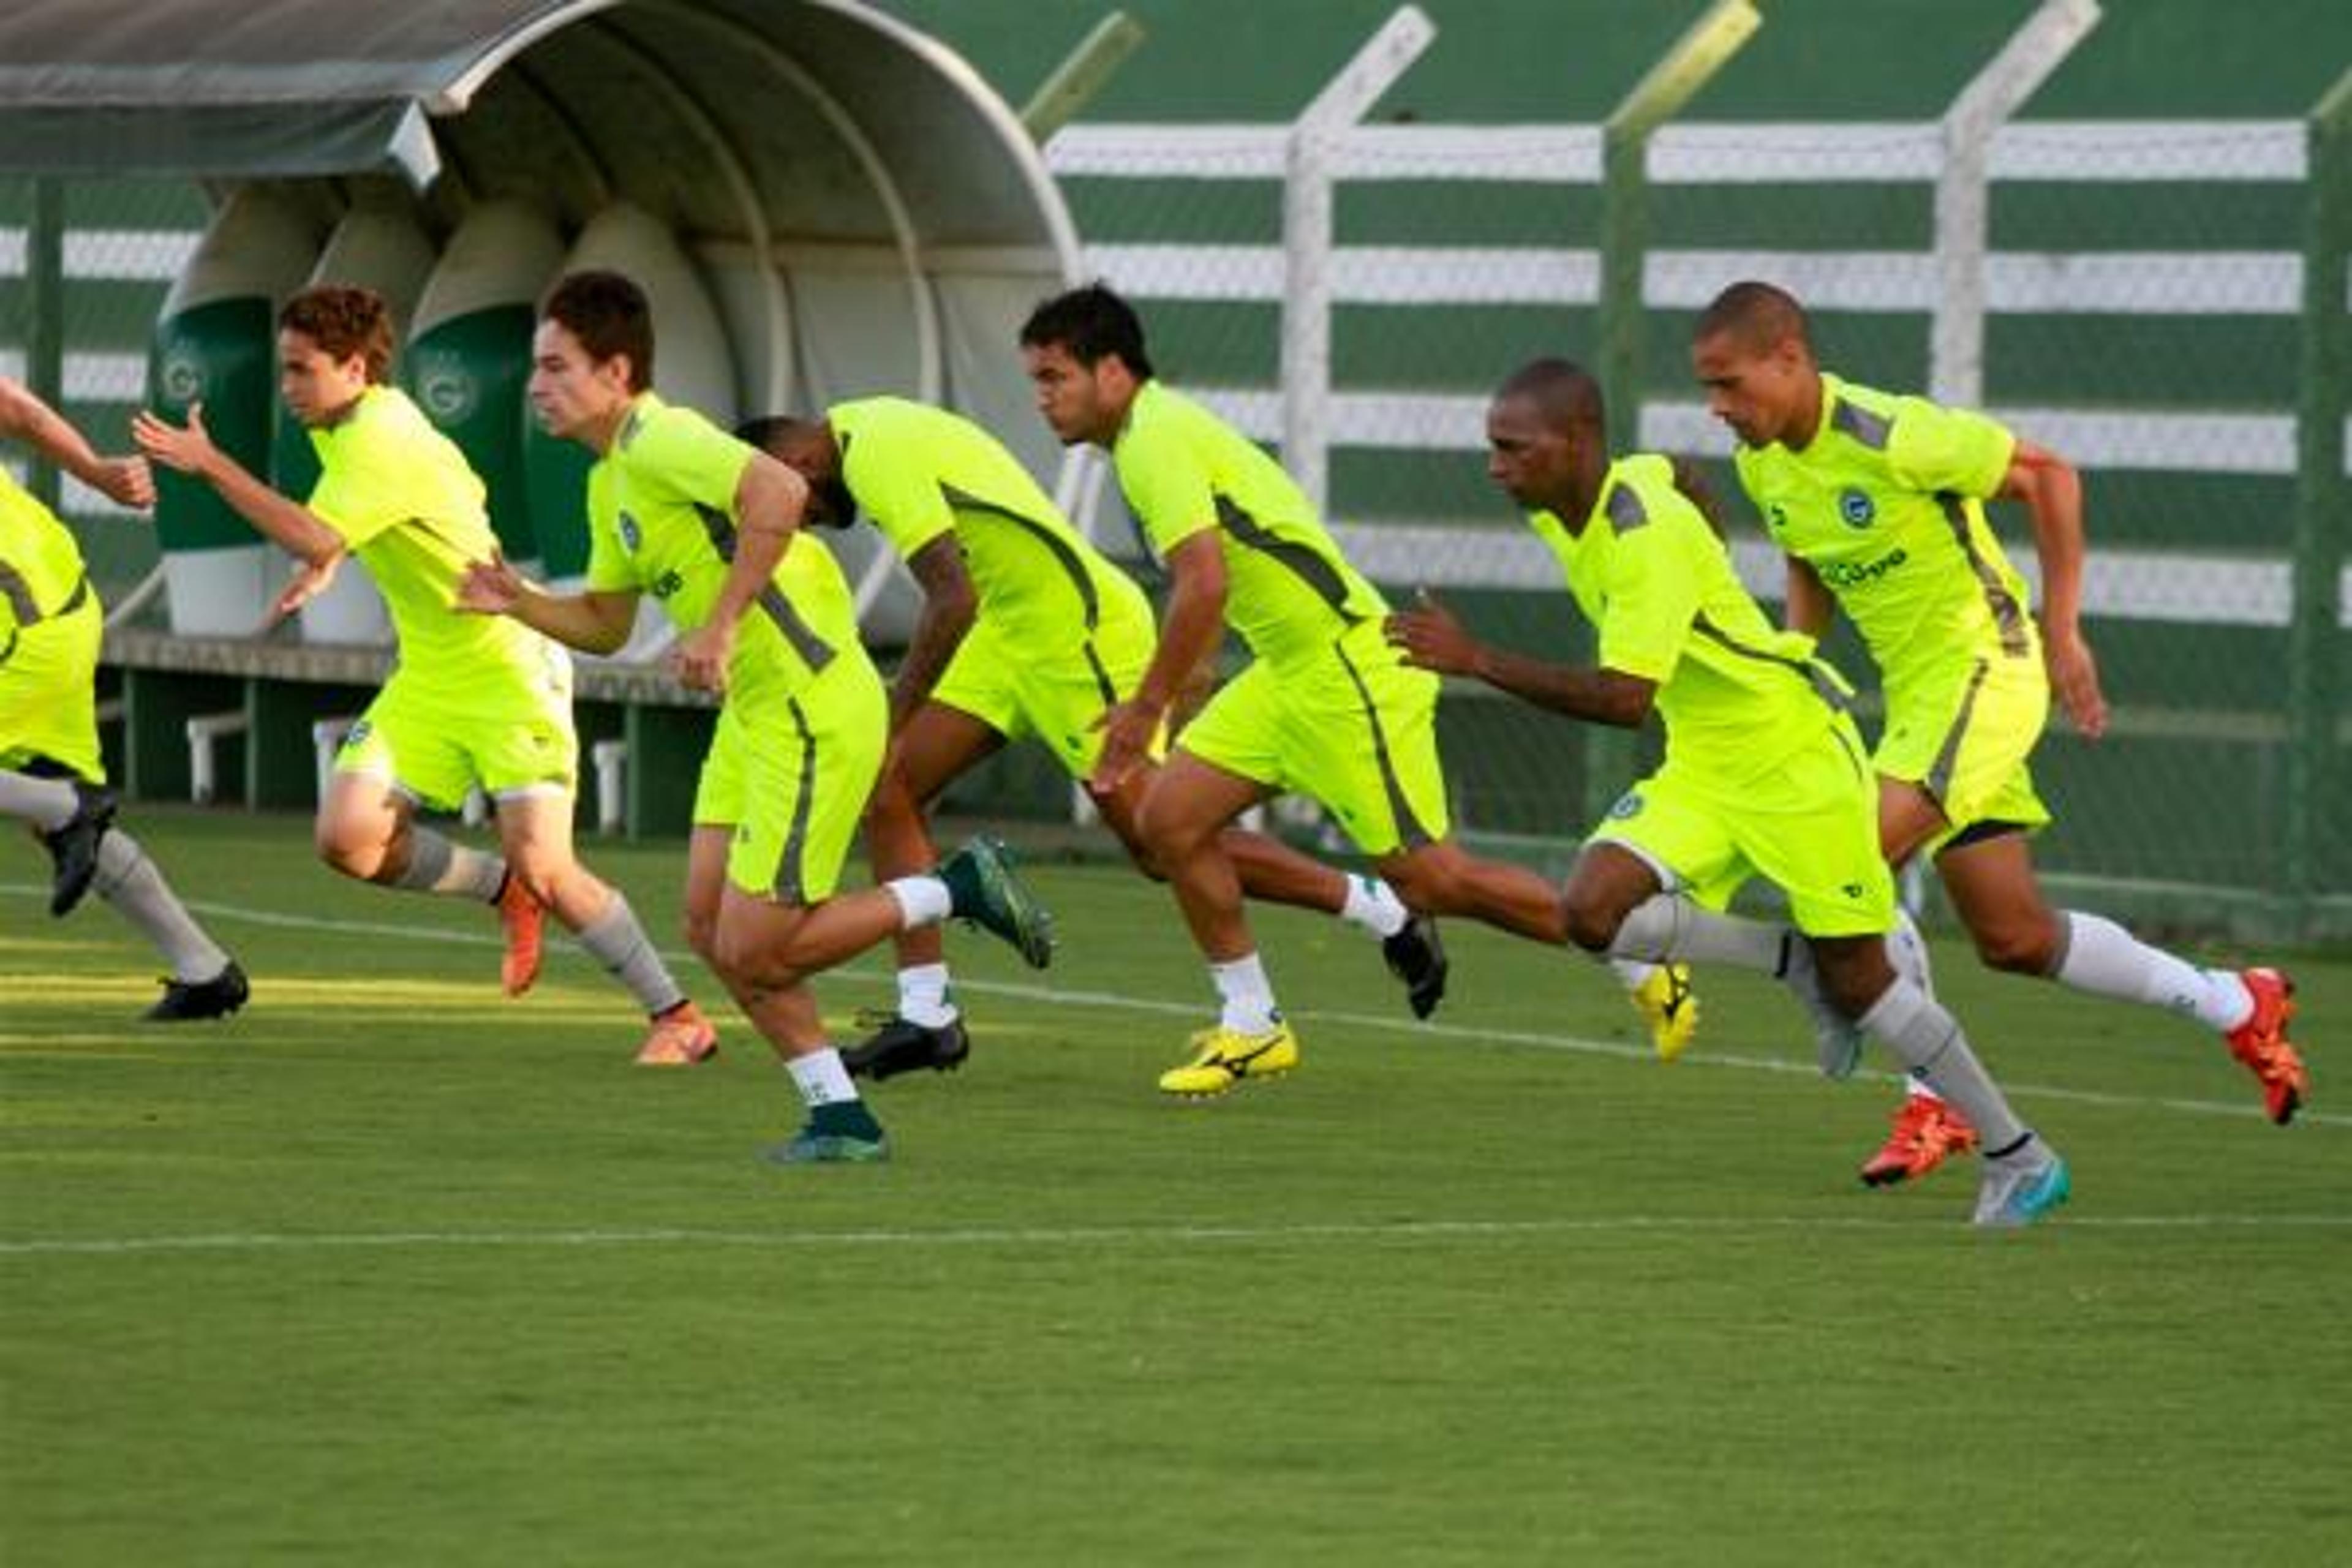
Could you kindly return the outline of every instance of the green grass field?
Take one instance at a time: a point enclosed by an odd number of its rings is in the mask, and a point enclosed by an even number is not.
[[[2316,1107],[2289,1131],[2261,1121],[2250,1081],[2191,1026],[1978,972],[1956,944],[1937,944],[1944,988],[2024,1110],[2075,1163],[2076,1201],[2044,1228],[1988,1236],[1965,1226],[1973,1171],[1871,1194],[1851,1173],[1881,1133],[1892,1080],[1822,1085],[1797,1009],[1741,976],[1702,976],[1707,1024],[1688,1058],[1657,1065],[1605,975],[1582,961],[1455,929],[1454,994],[1433,1026],[1412,1026],[1368,941],[1328,921],[1264,917],[1265,950],[1308,1052],[1300,1073],[1202,1107],[1160,1103],[1150,1084],[1208,994],[1163,891],[1105,866],[1043,867],[1066,951],[1042,984],[977,938],[955,938],[977,1051],[961,1075],[892,1081],[874,1097],[898,1146],[888,1167],[780,1171],[753,1157],[798,1121],[790,1085],[731,1016],[718,1064],[681,1074],[634,1069],[627,1004],[568,945],[526,1001],[501,1000],[488,914],[341,883],[311,862],[300,821],[140,810],[132,826],[254,976],[253,1006],[226,1026],[136,1026],[158,966],[101,906],[50,922],[37,850],[0,850],[0,1563],[32,1564],[541,1563],[2341,1563],[2352,1560],[2351,1353],[2340,1308],[2352,1270],[2352,1105],[2331,1065],[2352,997],[2344,955],[2298,964]],[[674,946],[677,847],[589,848]],[[878,957],[824,985],[837,1020],[889,995]]]

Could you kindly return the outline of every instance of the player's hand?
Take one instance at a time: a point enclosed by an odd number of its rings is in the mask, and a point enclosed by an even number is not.
[[[337,576],[343,556],[339,552],[318,563],[297,561],[287,583],[274,600],[269,616],[262,629],[266,631],[294,614],[305,604],[317,597],[330,587]]]
[[[135,412],[131,428],[133,440],[146,458],[184,473],[203,477],[208,463],[219,454],[203,420],[201,401],[189,405],[185,427],[174,426],[148,410]]]
[[[1383,625],[1387,641],[1402,651],[1407,665],[1445,675],[1475,675],[1484,650],[1482,645],[1465,629],[1453,613],[1426,588],[1416,589],[1414,608],[1391,614]]]
[[[1104,742],[1087,786],[1099,795],[1117,792],[1148,760],[1150,745],[1164,714],[1150,703],[1131,699],[1113,705],[1097,718],[1092,727],[1104,732]]]
[[[670,661],[677,679],[688,688],[723,694],[734,642],[734,626],[709,622],[681,637],[672,650]]]
[[[525,588],[521,577],[496,549],[488,561],[468,560],[457,584],[453,604],[457,610],[477,614],[494,615],[509,613],[521,598]]]
[[[2109,713],[2102,692],[2095,656],[2078,632],[2045,635],[2045,659],[2052,688],[2074,727],[2085,738],[2095,740],[2104,735]]]
[[[94,487],[121,505],[142,510],[153,507],[156,494],[150,464],[144,457],[125,456],[102,458],[89,479]]]

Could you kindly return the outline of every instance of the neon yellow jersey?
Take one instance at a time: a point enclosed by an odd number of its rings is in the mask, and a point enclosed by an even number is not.
[[[0,469],[0,643],[10,642],[17,630],[77,607],[88,592],[85,566],[73,533],[38,500],[19,485],[5,469]]]
[[[1774,628],[1738,578],[1725,547],[1693,504],[1676,489],[1669,459],[1641,453],[1613,462],[1580,532],[1571,532],[1552,511],[1537,511],[1528,521],[1560,561],[1576,603],[1599,631],[1599,666],[1657,683],[1656,704],[1666,729],[1669,760],[1726,779],[1755,778],[1816,739],[1847,699],[1843,680],[1813,656],[1811,637]]]
[[[549,650],[541,635],[507,617],[469,614],[455,608],[457,587],[469,561],[489,559],[498,542],[486,517],[484,487],[457,447],[431,424],[403,391],[381,385],[368,387],[347,416],[331,426],[309,431],[322,470],[307,507],[341,538],[380,590],[394,625],[404,678],[431,682],[446,692],[467,689],[493,671],[513,671],[538,679],[548,665]]]
[[[877,397],[835,405],[826,416],[842,453],[842,478],[857,505],[906,560],[944,534],[955,536],[981,600],[981,613],[1011,634],[1080,639],[1104,621],[1150,616],[1140,589],[1087,542],[1013,455],[978,426],[950,412],[905,399]]]
[[[2026,588],[1987,523],[1982,502],[2002,484],[2016,446],[2012,434],[1990,418],[1916,397],[1889,395],[1824,374],[1821,426],[1803,448],[1740,447],[1735,456],[1739,477],[1781,550],[1812,566],[1860,633],[1890,690],[1978,658],[2039,658],[2039,640]]]
[[[1162,555],[1202,531],[1215,530],[1228,576],[1225,618],[1258,658],[1278,666],[1299,663],[1328,648],[1349,626],[1387,615],[1386,600],[1345,559],[1303,494],[1273,458],[1199,405],[1153,380],[1139,388],[1111,451],[1115,470],[1128,502],[1141,521],[1151,548]]]
[[[648,391],[637,396],[612,447],[591,470],[588,493],[592,530],[587,584],[594,591],[650,593],[679,628],[691,631],[706,622],[725,582],[736,542],[735,497],[754,450],[690,408],[669,405]],[[853,599],[835,561],[824,545],[803,530],[794,531],[769,587],[741,620],[729,672],[730,691],[797,692],[838,657],[865,658],[857,637]]]

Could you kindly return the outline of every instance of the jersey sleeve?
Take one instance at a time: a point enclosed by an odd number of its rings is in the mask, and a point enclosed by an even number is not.
[[[2015,447],[2015,437],[2004,426],[1981,413],[1947,408],[1922,398],[1906,398],[1900,402],[1889,437],[1888,460],[1896,479],[1928,494],[1948,491],[1981,500],[1997,493],[2007,474]]]
[[[1689,637],[1700,598],[1701,578],[1686,557],[1692,526],[1706,534],[1706,525],[1685,503],[1686,517],[1674,513],[1658,496],[1644,493],[1655,514],[1650,523],[1620,535],[1607,572],[1607,605],[1599,632],[1597,661],[1601,668],[1664,684],[1672,677]]]
[[[403,480],[404,468],[394,444],[384,439],[378,426],[362,421],[325,446],[321,452],[321,475],[309,499],[307,509],[335,531],[349,548],[357,549],[402,521],[411,510]]]
[[[1160,424],[1131,427],[1118,441],[1113,458],[1120,487],[1154,551],[1162,557],[1192,535],[1215,527],[1217,520],[1213,485],[1206,466],[1174,430]]]
[[[952,531],[955,519],[919,442],[888,439],[881,431],[868,429],[851,441],[843,466],[843,478],[857,503],[902,558],[908,561],[933,541]]]
[[[634,483],[641,479],[674,493],[680,500],[731,513],[741,479],[756,455],[754,449],[693,410],[672,405],[646,423],[636,435],[628,456]]]

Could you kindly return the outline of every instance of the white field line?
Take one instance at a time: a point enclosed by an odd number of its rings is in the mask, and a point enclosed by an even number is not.
[[[1643,1062],[1654,1059],[1649,1047],[1574,1036],[1470,1026],[1326,1009],[1298,1009],[1294,1018],[1423,1038],[1433,1037],[1472,1044],[1504,1045]],[[498,947],[498,939],[471,932],[397,923],[331,920],[187,900],[187,908],[201,915],[254,925],[369,938],[388,938],[483,948]],[[1062,1005],[1199,1019],[1205,1004],[1027,984],[958,979],[958,990]],[[2121,1094],[2004,1080],[2003,1088],[2013,1096],[2110,1107],[2146,1108],[2244,1119],[2263,1114],[2252,1101],[2219,1101]],[[1699,1050],[1686,1053],[1678,1063],[1786,1075],[1817,1076],[1817,1068],[1798,1060],[1720,1054]],[[827,972],[826,975],[874,984],[891,984],[892,976],[865,963],[851,963]],[[2298,1113],[2297,1125],[2352,1126],[2352,1114],[2305,1111]],[[46,886],[0,883],[0,896],[47,898]],[[1898,1084],[1906,1080],[1897,1073],[1859,1072],[1853,1081]],[[690,952],[665,948],[660,954],[668,963],[690,966],[700,962]],[[1791,1016],[1792,1038],[1799,1021]]]
[[[926,1228],[756,1232],[688,1228],[465,1232],[403,1231],[374,1233],[229,1233],[127,1237],[0,1239],[0,1258],[445,1247],[607,1248],[669,1246],[776,1248],[1051,1247],[1287,1243],[1435,1243],[1617,1234],[1727,1235],[1918,1232],[1918,1217],[1847,1218],[1790,1215],[1727,1216],[1593,1215],[1521,1220],[1468,1219],[1280,1225]],[[2168,1230],[2336,1230],[2352,1228],[2352,1215],[2185,1215],[2056,1219],[2056,1227],[2140,1232]]]

